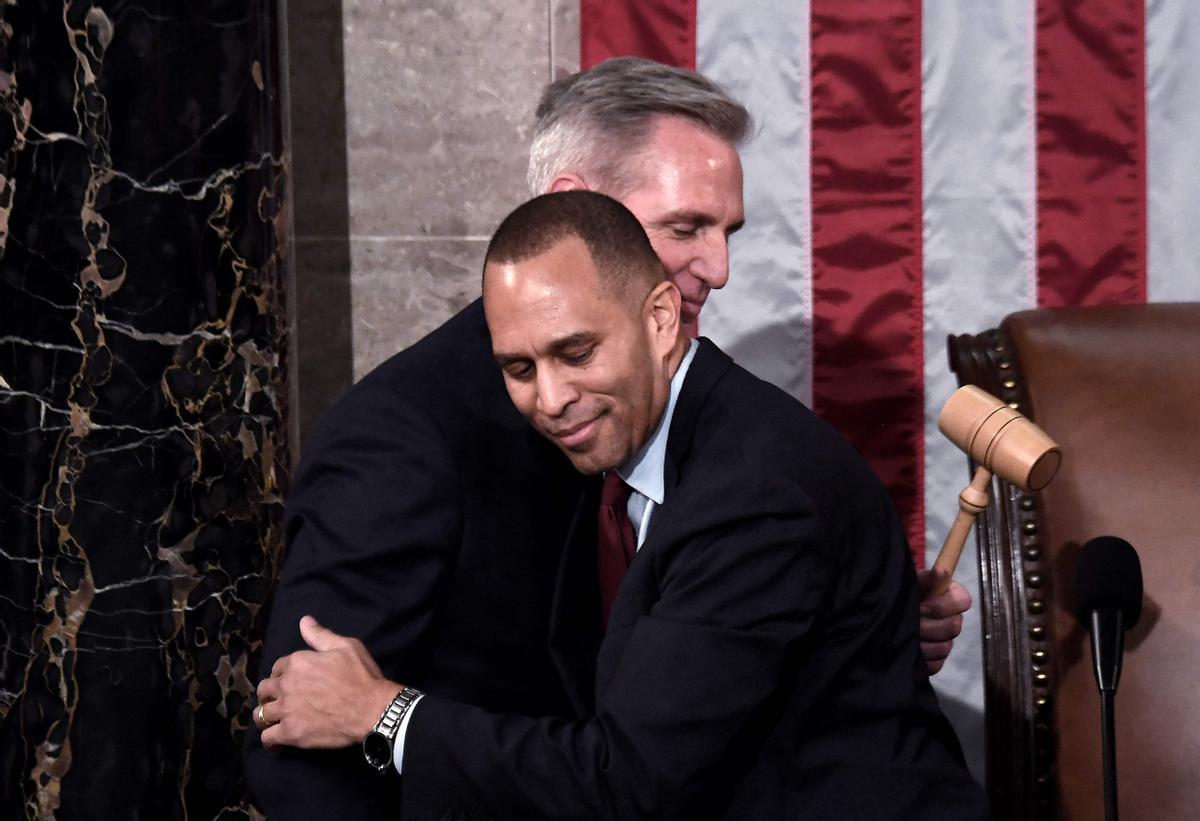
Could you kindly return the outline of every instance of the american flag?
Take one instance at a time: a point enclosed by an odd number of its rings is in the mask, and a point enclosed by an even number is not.
[[[1200,151],[1200,4],[1188,0],[597,0],[580,3],[581,64],[586,68],[610,56],[631,54],[698,69],[747,105],[757,124],[745,149],[747,227],[732,242],[730,285],[710,298],[700,328],[744,365],[799,397],[842,431],[876,468],[905,519],[917,563],[937,550],[957,509],[956,496],[967,479],[965,457],[936,433],[936,414],[955,386],[946,363],[945,336],[995,327],[1007,313],[1032,307],[1200,300]],[[976,707],[982,703],[977,626],[969,620],[950,668],[937,678],[943,692]],[[958,576],[972,590],[976,575],[968,555]]]

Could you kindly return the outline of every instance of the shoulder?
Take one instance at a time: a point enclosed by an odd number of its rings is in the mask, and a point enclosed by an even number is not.
[[[687,380],[696,378],[699,397],[678,406],[684,417],[673,419],[668,448],[677,471],[674,493],[677,503],[712,511],[712,515],[797,512],[815,516],[831,534],[852,518],[869,510],[874,520],[889,520],[892,515],[885,491],[872,469],[838,432],[797,399],[746,371],[709,343],[699,351]]]
[[[511,404],[497,368],[491,358],[490,343],[481,308],[477,301],[414,345],[392,356],[356,383],[329,411],[305,444],[289,502],[292,509],[313,493],[322,494],[331,486],[353,488],[354,492],[387,493],[388,478],[405,477],[408,481],[432,471],[487,469],[504,460],[512,448],[532,449],[526,441],[533,432]]]
[[[353,407],[365,401],[378,401],[381,394],[392,393],[399,398],[419,396],[422,404],[472,392],[477,384],[502,385],[497,368],[492,360],[490,339],[484,319],[481,303],[477,300],[411,346],[395,354],[376,367],[357,382],[339,403]]]
[[[463,439],[472,430],[491,423],[517,430],[523,422],[507,397],[499,371],[492,360],[490,342],[481,305],[477,300],[418,342],[381,363],[348,390],[322,420],[306,449],[306,458],[347,439],[394,440],[407,428],[415,427],[433,435],[444,430],[451,440]]]
[[[388,496],[400,488],[421,487],[439,481],[444,485],[475,488],[500,481],[535,488],[550,482],[564,483],[575,477],[568,461],[519,414],[508,397],[499,368],[492,361],[490,341],[480,304],[476,302],[408,349],[388,359],[350,389],[329,412],[306,444],[289,500],[289,510],[296,511],[308,503],[319,504],[333,491],[349,495]]]
[[[872,482],[875,476],[861,457],[837,430],[820,418],[807,406],[778,387],[755,376],[728,359],[700,402],[693,406],[694,421],[691,448],[701,463],[718,460],[741,468],[744,476],[783,475],[806,484],[826,484],[839,481]],[[712,351],[725,356],[714,346],[710,346]]]

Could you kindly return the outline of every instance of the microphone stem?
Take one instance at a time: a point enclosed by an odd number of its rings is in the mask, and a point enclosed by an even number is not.
[[[1101,689],[1101,705],[1105,817],[1106,821],[1118,821],[1115,739],[1115,689]]]

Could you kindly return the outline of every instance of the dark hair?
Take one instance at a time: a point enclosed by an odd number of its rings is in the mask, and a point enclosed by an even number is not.
[[[546,194],[525,202],[503,220],[490,241],[485,258],[484,268],[493,263],[515,263],[543,253],[567,237],[578,237],[584,242],[603,284],[627,296],[641,298],[665,278],[665,272],[638,220],[624,205],[608,196],[591,191],[575,190]]]
[[[636,182],[639,155],[656,119],[665,116],[684,117],[736,147],[749,133],[751,119],[747,110],[712,81],[693,71],[635,57],[612,58],[547,86],[537,107],[527,180],[533,195],[544,192],[556,175],[569,170],[589,175],[591,186],[618,194],[628,191]]]

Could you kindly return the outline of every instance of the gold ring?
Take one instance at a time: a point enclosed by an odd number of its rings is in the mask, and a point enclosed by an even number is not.
[[[270,726],[265,716],[265,711],[264,709],[265,705],[260,704],[256,710],[260,725],[265,727]]]

